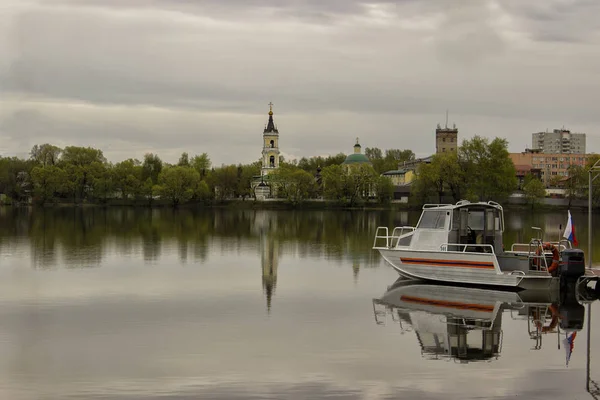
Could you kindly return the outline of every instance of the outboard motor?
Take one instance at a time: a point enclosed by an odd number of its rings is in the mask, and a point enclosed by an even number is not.
[[[561,317],[560,322],[560,328],[564,330],[580,330],[583,328],[585,316],[585,309],[583,305],[576,303],[572,304],[564,304],[559,307],[559,312]]]
[[[558,312],[560,316],[560,328],[564,330],[580,330],[583,328],[585,317],[585,307],[577,301],[575,287],[573,286],[562,292],[560,302],[558,308]]]
[[[559,271],[558,273],[561,278],[565,278],[569,280],[574,280],[580,277],[585,274],[585,267],[584,252],[580,249],[564,249],[561,254],[561,260],[559,266]]]

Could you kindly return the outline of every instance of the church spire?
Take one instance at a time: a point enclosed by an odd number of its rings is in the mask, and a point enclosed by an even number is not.
[[[277,127],[275,125],[273,119],[273,111],[272,109],[273,103],[271,102],[268,104],[270,108],[269,113],[268,112],[269,118],[268,123],[264,130],[264,133],[278,133]]]

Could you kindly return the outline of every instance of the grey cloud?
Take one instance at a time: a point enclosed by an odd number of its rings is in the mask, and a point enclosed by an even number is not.
[[[600,13],[600,3],[594,0],[552,0],[541,2],[525,2],[517,0],[510,0],[497,3],[514,18],[520,21],[522,28],[528,30],[532,38],[537,41],[546,42],[589,43],[597,41],[600,33],[600,22],[597,17]]]
[[[0,48],[0,102],[7,102],[26,113],[5,113],[0,128],[9,139],[9,152],[25,152],[43,130],[62,142],[120,141],[136,149],[166,148],[172,155],[189,146],[224,156],[213,156],[220,163],[247,159],[259,140],[268,101],[274,101],[286,151],[298,156],[349,151],[343,143],[356,135],[372,141],[365,146],[408,147],[425,154],[433,150],[428,138],[448,107],[465,137],[479,134],[507,136],[511,143],[521,143],[531,130],[554,128],[557,121],[575,130],[589,129],[591,143],[600,123],[595,107],[598,100],[600,58],[588,43],[597,43],[597,4],[588,0],[540,2],[502,1],[453,2],[429,0],[362,2],[355,0],[315,1],[270,1],[65,0],[45,1],[15,10],[5,36],[12,46]],[[238,153],[223,151],[221,137],[228,137],[240,149]],[[42,110],[37,102],[52,103],[63,108],[62,112]],[[92,118],[83,115],[77,104],[87,104],[95,110]],[[479,128],[485,118],[496,121],[483,131]],[[116,106],[129,110],[118,115],[109,110]],[[176,113],[187,114],[185,122],[177,120]]]

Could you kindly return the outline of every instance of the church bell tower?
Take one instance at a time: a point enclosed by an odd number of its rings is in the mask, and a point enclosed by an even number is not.
[[[270,110],[268,114],[269,116],[268,122],[264,129],[263,136],[262,166],[260,175],[265,176],[279,167],[279,163],[280,153],[278,143],[279,135],[278,130],[273,120],[273,113],[272,108],[273,104],[269,103]]]

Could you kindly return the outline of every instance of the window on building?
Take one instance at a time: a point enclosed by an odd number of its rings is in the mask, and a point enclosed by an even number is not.
[[[275,156],[270,156],[270,163],[269,161],[270,167],[275,167]]]
[[[442,148],[442,152],[445,152],[446,150],[446,148]]]
[[[270,143],[270,147],[273,148],[274,148],[274,140],[271,140]]]

